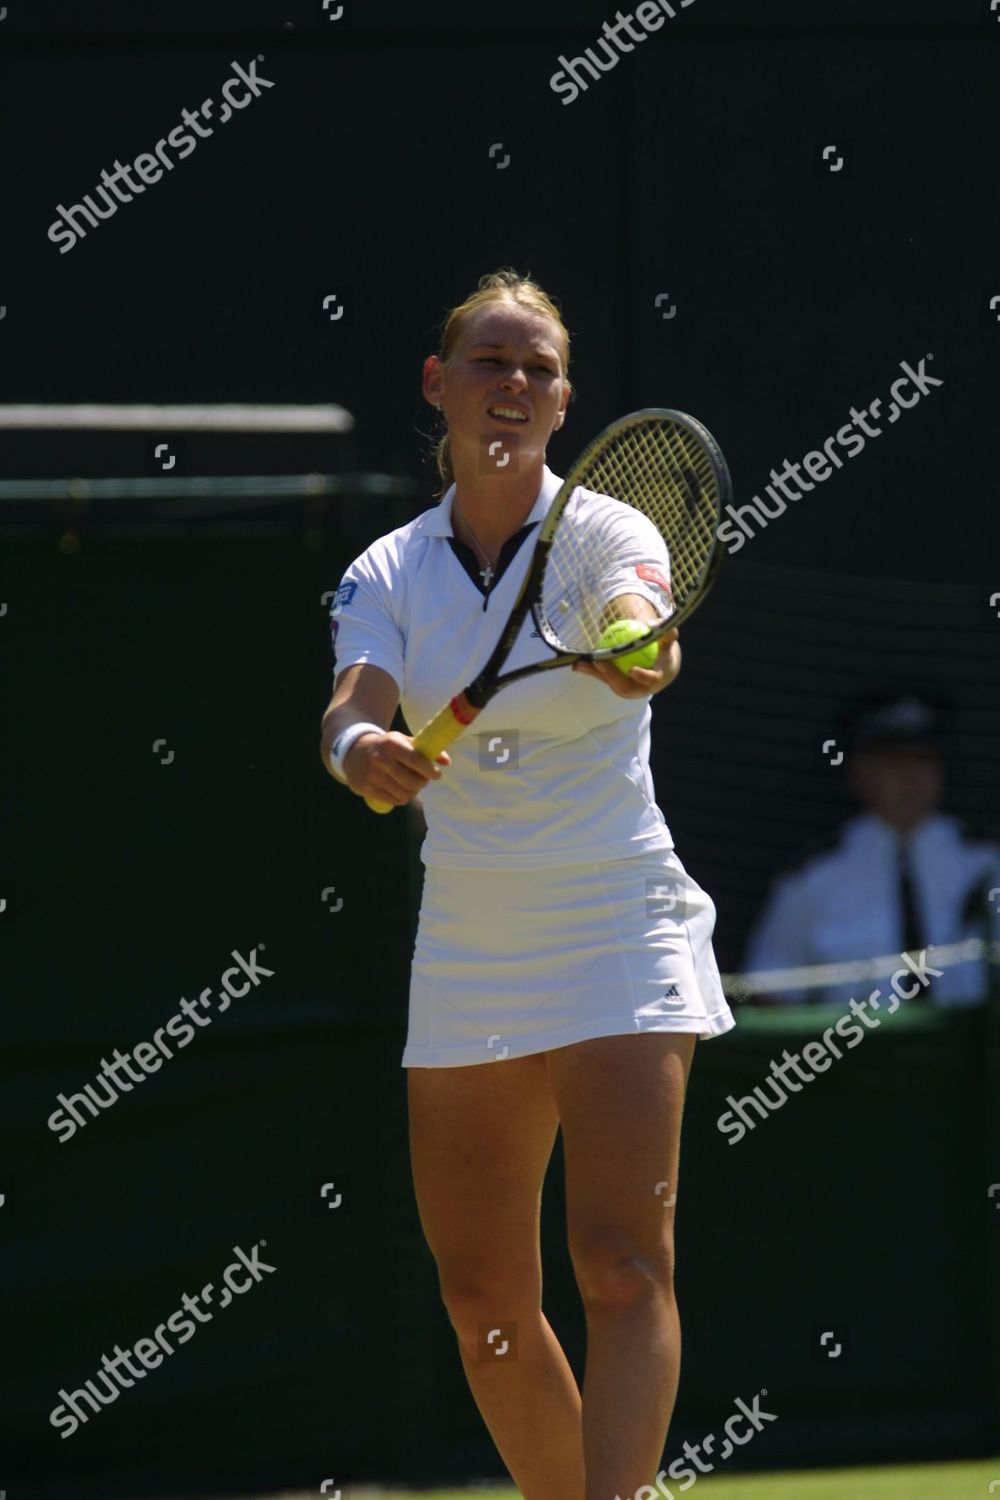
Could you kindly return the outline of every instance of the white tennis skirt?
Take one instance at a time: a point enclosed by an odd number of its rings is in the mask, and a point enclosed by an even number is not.
[[[736,1023],[725,999],[712,944],[716,913],[713,901],[685,870],[675,851],[659,849],[636,857],[552,868],[506,870],[427,867],[411,976],[407,1040],[402,1057],[402,1067],[460,1066],[537,1053],[594,1037],[647,1031],[693,1033],[703,1040],[729,1031]]]

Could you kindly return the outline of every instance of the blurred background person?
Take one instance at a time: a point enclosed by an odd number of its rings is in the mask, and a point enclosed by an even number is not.
[[[934,949],[973,937],[984,937],[989,929],[991,888],[995,907],[1000,896],[1000,842],[972,832],[960,820],[939,811],[944,779],[941,708],[913,694],[865,701],[846,721],[848,784],[863,810],[841,824],[828,848],[813,851],[776,877],[763,911],[748,939],[744,967],[751,972],[832,963],[931,950],[926,962],[945,971],[920,990],[920,997],[938,1005],[980,1004],[988,995],[989,977],[985,958],[952,965],[934,964]],[[753,998],[762,1003],[847,1002],[865,997],[899,967],[898,958],[884,976],[812,988],[781,989]]]

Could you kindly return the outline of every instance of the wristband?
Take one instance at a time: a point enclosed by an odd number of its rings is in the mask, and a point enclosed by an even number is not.
[[[329,754],[329,764],[335,777],[346,784],[347,779],[343,769],[343,763],[346,755],[357,739],[368,733],[375,733],[381,735],[385,733],[381,726],[370,722],[354,723],[339,734],[333,741]]]

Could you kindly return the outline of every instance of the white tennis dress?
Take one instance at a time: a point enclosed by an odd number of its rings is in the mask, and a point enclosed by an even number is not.
[[[421,849],[425,879],[411,978],[408,1033],[401,1066],[434,1067],[472,1064],[543,1051],[593,1037],[652,1031],[693,1032],[704,1040],[734,1027],[712,948],[715,905],[683,868],[655,798],[649,766],[650,700],[622,700],[596,679],[566,668],[505,687],[449,751],[452,764],[421,794],[429,831]],[[527,570],[537,530],[562,483],[546,466],[540,493],[521,533],[504,545],[494,585],[485,591],[470,553],[455,540],[450,520],[454,485],[437,506],[372,544],[347,570],[330,606],[336,672],[359,662],[379,666],[394,679],[411,733],[479,673],[491,653]],[[656,529],[638,523],[633,554],[623,559],[611,593],[637,593],[661,605],[670,563]],[[516,667],[550,655],[529,616],[507,664]]]

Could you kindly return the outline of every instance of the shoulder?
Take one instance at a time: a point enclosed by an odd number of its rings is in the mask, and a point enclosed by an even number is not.
[[[780,870],[777,879],[782,882],[798,882],[816,878],[822,879],[833,872],[848,855],[864,831],[858,824],[858,820],[852,819],[805,842],[796,853]]]
[[[951,841],[962,858],[970,860],[980,867],[994,867],[1000,870],[1000,829],[976,818],[970,819],[949,817],[943,820],[948,826],[945,836]]]
[[[995,848],[1000,846],[1000,827],[978,818],[962,818],[952,817],[947,820],[952,826],[956,839],[965,844],[988,845]]]
[[[435,529],[435,523],[439,514],[439,508],[436,504],[412,520],[377,539],[352,563],[348,573],[375,579],[387,579],[398,572],[410,570],[425,550]]]
[[[633,506],[605,493],[578,486],[575,492],[576,519],[589,524],[606,524],[610,526],[623,526],[631,530],[642,530],[648,527],[656,528],[648,517]]]

